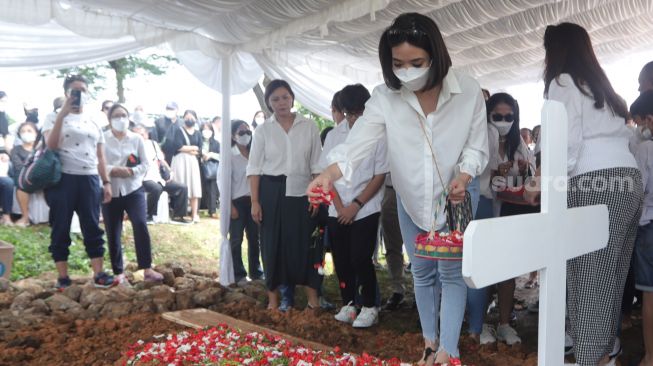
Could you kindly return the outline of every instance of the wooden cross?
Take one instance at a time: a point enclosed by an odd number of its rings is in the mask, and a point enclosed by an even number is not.
[[[546,101],[542,109],[541,149],[542,153],[541,213],[471,221],[464,234],[463,275],[467,284],[474,288],[480,288],[536,270],[540,270],[540,294],[538,340],[538,366],[557,366],[564,364],[564,345],[566,293],[566,262],[570,259],[606,247],[609,236],[609,219],[607,205],[599,205],[567,209],[567,113],[563,104],[555,101]]]

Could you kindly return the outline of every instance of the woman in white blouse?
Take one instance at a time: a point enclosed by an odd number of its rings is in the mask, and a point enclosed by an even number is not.
[[[335,269],[338,277],[343,306],[334,319],[350,324],[358,328],[370,327],[378,322],[378,310],[375,305],[377,295],[376,290],[378,286],[372,257],[376,246],[381,206],[384,192],[383,187],[388,169],[385,141],[381,140],[376,144],[375,151],[357,169],[350,185],[343,181],[336,183],[334,191],[334,204],[329,207],[328,230]],[[360,84],[346,86],[340,92],[345,119],[327,135],[320,161],[320,167],[327,168],[327,154],[335,147],[344,142],[359,116],[363,114],[365,103],[370,97],[369,91]],[[359,287],[363,306],[359,315],[353,303]]]
[[[247,181],[246,171],[250,154],[252,136],[252,132],[248,124],[241,120],[235,120],[231,122],[232,140],[230,155],[231,162],[231,196],[229,200],[231,205],[231,218],[229,230],[229,236],[236,284],[246,279],[248,272],[243,265],[242,252],[243,233],[247,235],[248,251],[248,262],[249,278],[253,280],[260,279],[264,276],[260,266],[260,248],[259,229],[258,225],[251,216],[251,199],[250,188]],[[223,174],[220,167],[218,174]]]
[[[129,112],[125,107],[119,104],[114,104],[108,111],[110,129],[104,133],[106,144],[105,150],[108,173],[111,181],[112,197],[110,202],[103,204],[102,208],[112,267],[117,284],[128,284],[124,274],[123,255],[121,239],[124,215],[126,212],[132,225],[134,241],[139,269],[144,269],[144,281],[161,281],[163,276],[152,269],[151,239],[147,226],[147,208],[143,184],[143,179],[149,167],[149,162],[146,156],[143,138],[139,135],[129,130]]]
[[[316,224],[314,218],[318,210],[309,205],[305,191],[313,175],[319,174],[318,163],[321,151],[321,143],[316,123],[293,112],[294,94],[288,83],[282,80],[274,80],[266,87],[265,100],[273,116],[256,130],[246,174],[250,181],[252,204],[251,214],[254,220],[261,225],[262,256],[269,300],[268,309],[279,309],[279,295],[277,290],[280,285],[292,286],[297,285],[305,285],[310,308],[320,307],[317,292],[322,280],[311,260],[310,244],[312,234]]]
[[[447,192],[449,200],[457,204],[464,199],[466,189],[471,180],[482,172],[488,162],[488,146],[485,104],[481,88],[474,79],[450,70],[451,61],[439,29],[433,20],[421,14],[409,13],[400,15],[382,35],[379,46],[379,56],[386,85],[377,86],[362,115],[344,143],[334,149],[328,156],[330,166],[309,185],[309,192],[314,188],[331,189],[334,182],[342,177],[349,182],[362,161],[372,154],[378,140],[386,140],[390,167],[394,187],[398,195],[398,209],[402,236],[411,260],[416,298],[425,345],[424,355],[421,364],[457,364],[459,355],[458,344],[465,306],[466,286],[462,277],[462,261],[434,261],[414,256],[414,243],[418,234],[432,230],[440,230],[445,224],[443,192]],[[438,169],[445,185],[441,185]],[[437,162],[439,169],[434,165],[433,154]]]
[[[568,174],[569,178],[567,199],[569,207],[578,207],[601,204],[607,205],[610,219],[608,244],[606,248],[573,259],[567,262],[567,306],[577,365],[612,365],[620,349],[612,350],[616,342],[615,334],[620,316],[622,295],[636,236],[643,197],[642,177],[635,160],[628,147],[629,138],[632,134],[626,126],[627,108],[624,101],[614,90],[597,60],[587,31],[579,25],[567,23],[547,27],[544,37],[544,45],[546,53],[544,78],[545,86],[545,95],[548,99],[562,102],[566,108],[568,119]],[[527,191],[527,198],[534,201],[537,196],[537,190]]]

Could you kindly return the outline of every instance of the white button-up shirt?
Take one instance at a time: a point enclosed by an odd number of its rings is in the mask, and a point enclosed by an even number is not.
[[[131,168],[134,174],[130,177],[124,178],[110,176],[112,191],[112,197],[125,196],[135,191],[142,186],[143,179],[149,167],[149,162],[146,155],[143,138],[139,135],[130,131],[126,131],[126,135],[121,139],[116,138],[110,129],[104,133],[106,143],[105,147],[106,167],[108,175],[114,167],[127,167],[127,159],[132,153],[140,161],[137,165]]]
[[[424,123],[427,135],[432,143],[444,184],[448,186],[456,173],[463,172],[475,177],[482,172],[488,161],[487,117],[484,99],[479,84],[473,79],[450,70],[444,79],[435,112],[425,116],[415,94],[403,86],[399,91],[391,90],[385,84],[375,88],[371,98],[367,103],[364,114],[358,119],[345,142],[332,150],[328,157],[329,163],[337,163],[346,181],[350,182],[355,171],[363,160],[373,153],[376,142],[383,139],[387,141],[388,157],[394,187],[401,198],[404,207],[414,223],[423,230],[438,229],[445,225],[444,205],[440,206],[436,216],[436,204],[444,191],[433,162],[432,154],[419,121]]]
[[[283,128],[277,121],[274,115],[265,123],[258,127],[254,135],[247,170],[247,176],[256,175],[286,176],[286,196],[302,197],[306,195],[306,190],[313,174],[320,174],[318,164],[321,152],[321,141],[319,135],[319,131],[315,122],[296,113],[294,122],[287,134]]]
[[[385,140],[381,139],[377,143],[373,154],[364,159],[353,174],[351,178],[350,185],[342,179],[335,182],[334,186],[340,197],[342,202],[345,207],[350,205],[356,197],[362,193],[374,176],[378,175],[385,174],[389,171],[389,165],[387,159],[387,152]],[[320,167],[323,171],[328,165],[327,158],[328,153],[335,147],[345,142],[350,130],[348,121],[344,121],[337,126],[327,135],[320,160]],[[381,211],[381,205],[385,189],[383,185],[379,190],[358,212],[353,220],[359,220],[373,214]],[[329,216],[333,217],[337,217],[337,212],[334,205],[329,205]]]
[[[250,187],[247,180],[246,172],[248,163],[248,159],[242,155],[238,147],[235,144],[231,149],[231,200],[246,196],[250,196]],[[222,168],[223,164],[218,167],[218,177],[222,176],[223,172]]]

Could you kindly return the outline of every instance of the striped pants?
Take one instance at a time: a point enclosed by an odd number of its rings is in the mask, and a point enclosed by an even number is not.
[[[600,204],[607,205],[609,213],[609,240],[606,248],[569,260],[567,264],[567,307],[570,320],[571,334],[575,344],[575,353],[577,364],[584,366],[595,366],[606,355],[612,351],[621,308],[622,295],[635,242],[643,197],[641,174],[637,168],[613,168],[589,172],[569,179],[568,198],[568,207],[579,207]]]

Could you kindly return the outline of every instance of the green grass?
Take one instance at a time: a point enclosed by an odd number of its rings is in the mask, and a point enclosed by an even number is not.
[[[205,273],[217,272],[218,260],[219,227],[216,220],[204,219],[200,224],[192,225],[160,225],[148,226],[152,240],[153,265],[174,262],[191,266],[192,268]],[[48,249],[50,241],[50,228],[46,225],[36,225],[25,228],[0,226],[0,239],[14,246],[14,259],[11,276],[13,281],[29,277],[36,277],[49,272],[55,273],[55,266]],[[71,239],[70,254],[68,263],[70,273],[74,275],[87,275],[91,273],[90,262],[84,249],[82,235],[72,234]],[[122,238],[125,262],[136,262],[132,230],[130,222],[125,221]],[[108,252],[105,252],[105,268],[110,268]]]

